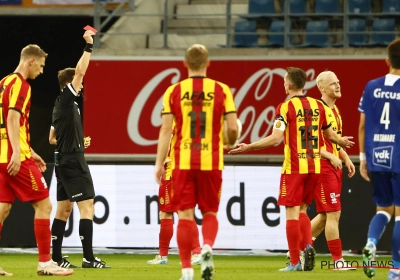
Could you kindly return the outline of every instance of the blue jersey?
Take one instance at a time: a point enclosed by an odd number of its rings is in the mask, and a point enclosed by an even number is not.
[[[391,172],[400,173],[400,81],[400,76],[396,75],[388,74],[387,75],[371,81],[367,84],[360,102],[358,110],[365,115],[365,149],[367,165],[369,171],[380,172]]]

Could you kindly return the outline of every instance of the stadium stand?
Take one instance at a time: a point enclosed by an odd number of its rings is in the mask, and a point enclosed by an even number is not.
[[[367,42],[366,27],[366,20],[364,19],[352,19],[350,20],[349,21],[349,31],[352,32],[348,34],[349,41],[349,45],[354,47],[365,46]],[[359,32],[357,33],[352,33],[354,32]]]
[[[235,47],[257,47],[258,45],[258,37],[256,33],[257,29],[257,24],[255,20],[249,20],[245,21],[240,21],[236,22],[234,29],[234,42],[232,46]],[[252,33],[253,34],[248,34],[248,33]],[[244,33],[246,34],[241,34]]]
[[[372,26],[372,33],[371,40],[368,45],[375,46],[387,46],[391,41],[395,39],[395,34],[393,33],[388,33],[395,30],[395,20],[394,18],[390,18],[386,19],[375,18],[373,21]],[[380,33],[382,32],[387,32],[385,33]]]
[[[349,13],[353,15],[354,14],[366,14],[371,13],[371,0],[350,0],[348,1],[349,5]]]
[[[383,7],[382,12],[387,13],[400,13],[400,1],[398,0],[383,0]]]

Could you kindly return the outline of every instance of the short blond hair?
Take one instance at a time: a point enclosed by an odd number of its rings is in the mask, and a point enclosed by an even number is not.
[[[39,58],[43,58],[41,57],[47,58],[48,54],[36,44],[30,44],[23,48],[21,52],[21,59],[32,58],[32,57]]]
[[[320,83],[329,75],[334,74],[335,76],[335,73],[333,71],[327,70],[322,72],[317,76],[316,80],[317,86],[320,86]]]
[[[208,52],[207,48],[203,45],[199,44],[195,44],[193,45],[187,49],[186,53],[185,58],[188,64],[189,69],[194,70],[200,70],[205,68],[207,64],[208,58]]]

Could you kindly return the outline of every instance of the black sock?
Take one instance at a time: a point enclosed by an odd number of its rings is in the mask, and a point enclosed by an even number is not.
[[[62,244],[66,225],[66,221],[64,221],[54,218],[51,230],[52,238],[52,260],[57,262],[61,260],[62,258]]]
[[[93,221],[89,219],[81,219],[80,222],[79,229],[79,233],[82,244],[84,258],[88,261],[93,261],[94,259],[92,244],[93,236]]]

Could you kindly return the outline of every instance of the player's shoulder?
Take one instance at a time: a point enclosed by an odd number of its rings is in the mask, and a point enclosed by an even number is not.
[[[386,74],[385,76],[382,76],[371,80],[366,84],[366,88],[372,87],[383,86],[384,86],[386,78]]]
[[[205,78],[214,82],[220,86],[224,92],[228,92],[227,91],[231,92],[230,87],[226,84],[222,82],[208,78]]]

